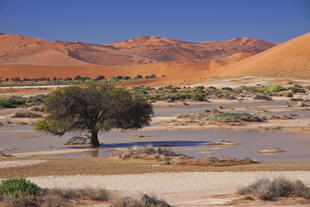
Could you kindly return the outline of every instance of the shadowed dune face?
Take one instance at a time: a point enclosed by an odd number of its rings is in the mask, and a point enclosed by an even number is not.
[[[257,53],[277,45],[273,43],[251,38],[236,38],[228,41],[206,42],[197,43],[185,42],[166,38],[162,38],[151,36],[138,37],[127,41],[122,41],[104,45],[77,42],[77,43],[59,41],[53,42],[31,37],[25,37],[17,35],[0,34],[0,64],[21,64],[44,65],[70,66],[85,65],[121,65],[146,64],[158,62],[173,61],[215,60],[229,56],[236,53]]]
[[[258,53],[262,51],[272,47],[276,45],[275,43],[255,39],[251,38],[235,38],[231,40],[225,41],[202,42],[196,43],[180,41],[167,38],[161,38],[153,36],[142,36],[144,37],[134,38],[127,41],[121,41],[106,45],[116,50],[129,54],[140,56],[146,56],[150,58],[159,62],[170,61],[200,60],[214,60],[223,58],[231,55],[237,53]]]

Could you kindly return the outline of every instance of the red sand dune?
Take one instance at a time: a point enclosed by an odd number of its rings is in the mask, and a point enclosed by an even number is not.
[[[158,63],[122,66],[100,66],[88,64],[89,65],[69,66],[35,65],[19,64],[4,64],[0,65],[0,76],[2,79],[8,77],[26,77],[30,78],[37,77],[73,77],[77,75],[95,77],[99,75],[103,75],[108,78],[113,76],[122,75],[127,75],[133,77],[137,75],[149,75],[154,74],[160,78],[132,82],[126,82],[118,84],[126,86],[143,85],[168,85],[170,84],[177,85],[202,82],[208,79],[213,78],[231,77],[241,75],[256,75],[260,76],[310,79],[310,33],[308,33],[276,46],[257,54],[249,53],[236,53],[230,56],[212,61],[175,61]],[[162,75],[166,75],[163,79]]]
[[[75,43],[58,41],[54,42],[31,37],[25,37],[17,35],[0,34],[0,64],[21,64],[44,65],[70,66],[83,65],[127,65],[152,63],[156,62],[194,60],[214,60],[226,57],[236,53],[257,53],[276,45],[277,44],[251,38],[237,38],[226,41],[210,42],[194,43],[150,36],[136,38],[126,41],[117,42],[105,45],[85,43]]]

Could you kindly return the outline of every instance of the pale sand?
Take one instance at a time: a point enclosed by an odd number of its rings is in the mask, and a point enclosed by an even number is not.
[[[104,188],[108,190],[112,190],[121,191],[126,194],[131,195],[147,193],[156,195],[160,198],[166,200],[170,203],[179,206],[187,206],[189,202],[193,206],[201,206],[202,203],[210,204],[210,197],[219,194],[234,194],[240,187],[248,185],[254,182],[259,178],[271,178],[281,176],[294,180],[299,179],[309,186],[310,186],[310,172],[305,171],[267,172],[258,171],[256,172],[194,172],[172,173],[137,174],[119,175],[108,175],[88,176],[84,175],[64,176],[56,176],[38,177],[28,178],[40,186],[46,188],[81,188],[85,187],[96,188]],[[200,204],[198,205],[194,205],[195,202]]]
[[[44,163],[49,161],[46,160],[20,160],[16,161],[0,161],[0,169],[3,168],[19,167],[24,166],[34,165]]]
[[[86,149],[69,149],[59,150],[43,151],[33,152],[17,153],[9,154],[12,155],[14,157],[27,157],[39,155],[50,155],[63,154],[78,153],[92,151],[97,150],[92,148],[88,148]]]

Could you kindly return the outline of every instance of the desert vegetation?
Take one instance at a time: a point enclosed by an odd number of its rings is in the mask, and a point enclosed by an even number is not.
[[[15,96],[0,98],[0,109],[3,108],[16,108],[22,106],[34,106],[42,104],[47,96],[48,95],[38,95],[34,96],[28,97]]]
[[[302,197],[308,199],[310,199],[310,188],[303,184],[300,180],[292,181],[289,180],[284,177],[279,177],[272,180],[264,178],[258,180],[254,183],[246,187],[239,189],[238,193],[242,195],[251,195],[263,200],[275,201],[276,200],[281,197]]]
[[[142,160],[157,161],[162,164],[166,165],[187,166],[228,166],[250,164],[254,164],[259,163],[249,158],[240,158],[242,159],[227,157],[208,157],[196,159],[181,153],[177,153],[170,149],[166,148],[158,147],[156,148],[151,145],[143,146],[134,146],[124,150],[117,150],[113,152],[112,157],[123,160]]]
[[[164,201],[160,200],[155,196],[151,196],[144,194],[141,199],[125,197],[121,197],[108,191],[104,189],[80,188],[82,189],[44,189],[29,181],[24,178],[12,178],[14,179],[5,180],[1,182],[0,187],[0,203],[4,204],[4,206],[13,207],[70,207],[82,205],[85,205],[85,201],[89,201],[106,202],[110,203],[110,207],[173,207]]]
[[[51,78],[50,77],[30,78],[22,78],[18,77],[12,78],[6,78],[2,80],[0,78],[0,87],[13,86],[24,86],[45,85],[75,85],[91,83],[107,83],[124,82],[142,80],[158,78],[155,74],[152,74],[148,75],[144,75],[146,76],[138,75],[134,77],[126,76],[120,76],[122,75],[115,76],[108,78],[106,78],[102,75],[95,77],[82,76],[78,75],[74,77],[59,78],[55,77]]]
[[[152,107],[143,97],[136,95],[125,89],[118,89],[106,85],[102,86],[98,86],[94,84],[90,84],[85,88],[74,86],[55,91],[46,98],[44,103],[47,115],[44,120],[41,121],[36,124],[36,130],[44,131],[56,135],[61,136],[70,131],[83,131],[88,133],[93,147],[99,147],[98,133],[101,131],[108,131],[113,128],[124,129],[134,129],[141,128],[149,124],[151,116],[153,112]]]
[[[285,87],[279,85],[263,86],[242,86],[234,89],[229,87],[217,88],[211,86],[209,87],[198,86],[194,88],[186,87],[177,87],[170,85],[169,86],[156,88],[139,86],[131,88],[134,92],[142,94],[147,97],[147,99],[155,101],[158,100],[166,100],[168,101],[185,100],[208,101],[210,99],[218,99],[237,100],[241,100],[247,98],[251,98],[259,100],[265,100],[269,101],[272,100],[272,96],[282,96],[291,97],[295,94],[299,93],[303,94],[309,91],[309,86],[303,86],[297,85]]]
[[[205,109],[203,113],[195,114],[179,114],[175,119],[169,120],[161,120],[155,123],[161,125],[164,125],[182,126],[186,125],[195,126],[217,125],[224,125],[237,126],[252,122],[264,122],[268,119],[264,116],[258,115],[253,113],[223,112],[216,109],[210,110]]]

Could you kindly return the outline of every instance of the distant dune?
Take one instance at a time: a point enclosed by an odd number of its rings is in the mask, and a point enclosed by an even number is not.
[[[68,52],[64,45],[68,48],[82,47],[83,43],[72,43],[60,42],[55,49],[40,51],[36,53],[38,56],[34,55],[24,56],[28,61],[24,64],[0,64],[0,78],[25,77],[29,78],[40,77],[73,77],[77,75],[93,77],[102,75],[108,78],[119,75],[127,75],[133,77],[137,75],[149,75],[154,74],[159,78],[132,82],[119,83],[124,86],[145,85],[180,85],[203,82],[209,79],[218,78],[230,77],[242,75],[252,75],[270,77],[280,77],[289,78],[310,79],[310,33],[308,33],[273,47],[257,54],[254,52],[236,52],[229,56],[212,60],[183,60],[163,62],[156,62],[144,64],[116,65],[98,65],[89,63],[64,54],[63,50]],[[38,48],[46,44],[58,44],[58,42],[50,42],[33,38],[27,39],[26,43],[22,46],[17,42],[12,42],[4,47],[10,49],[23,50],[26,48]],[[114,43],[114,47],[123,48],[121,53],[129,53],[128,45],[135,51],[138,46],[134,46],[137,39],[126,41],[130,43],[120,42]],[[174,42],[175,40],[153,37],[139,37],[137,41],[143,41],[156,40],[160,44],[168,42]],[[222,42],[214,42],[196,43],[199,44],[216,44],[225,45],[225,42],[233,42],[237,41],[241,44],[247,44],[251,39],[240,39],[236,39]],[[53,65],[39,64],[42,61],[49,61],[53,59],[57,59],[63,63],[68,63],[68,65]],[[97,51],[108,46],[88,45],[88,47],[94,47]],[[39,54],[48,54],[51,58],[49,59],[39,58]],[[13,53],[8,53],[5,59],[14,58]],[[22,60],[21,56],[16,56],[16,60]],[[30,60],[36,60],[38,64],[32,63],[32,65]],[[185,42],[176,41],[180,44],[189,44]],[[3,53],[1,54],[0,60],[4,60]],[[16,36],[18,41],[24,37]],[[148,43],[140,45],[147,48]],[[4,48],[0,47],[2,53]],[[94,59],[98,56],[90,57]],[[11,34],[8,38],[12,38]],[[128,56],[133,56],[133,53]]]
[[[26,37],[19,35],[0,34],[0,64],[21,64],[44,65],[69,66],[86,65],[122,65],[143,64],[159,62],[173,61],[214,60],[226,57],[236,53],[257,53],[275,46],[276,44],[262,40],[258,40],[251,38],[237,38],[226,41],[208,42],[194,43],[175,40],[166,38],[162,38],[151,36],[138,37],[127,41],[122,41],[104,45],[77,42],[77,43],[58,41],[48,41],[32,37]]]
[[[243,74],[256,75],[262,76],[277,77],[292,77],[304,79],[310,79],[310,32],[300,36],[255,55],[238,62],[219,68],[213,71],[213,74],[217,76],[231,76]],[[211,74],[205,73],[206,77]]]

